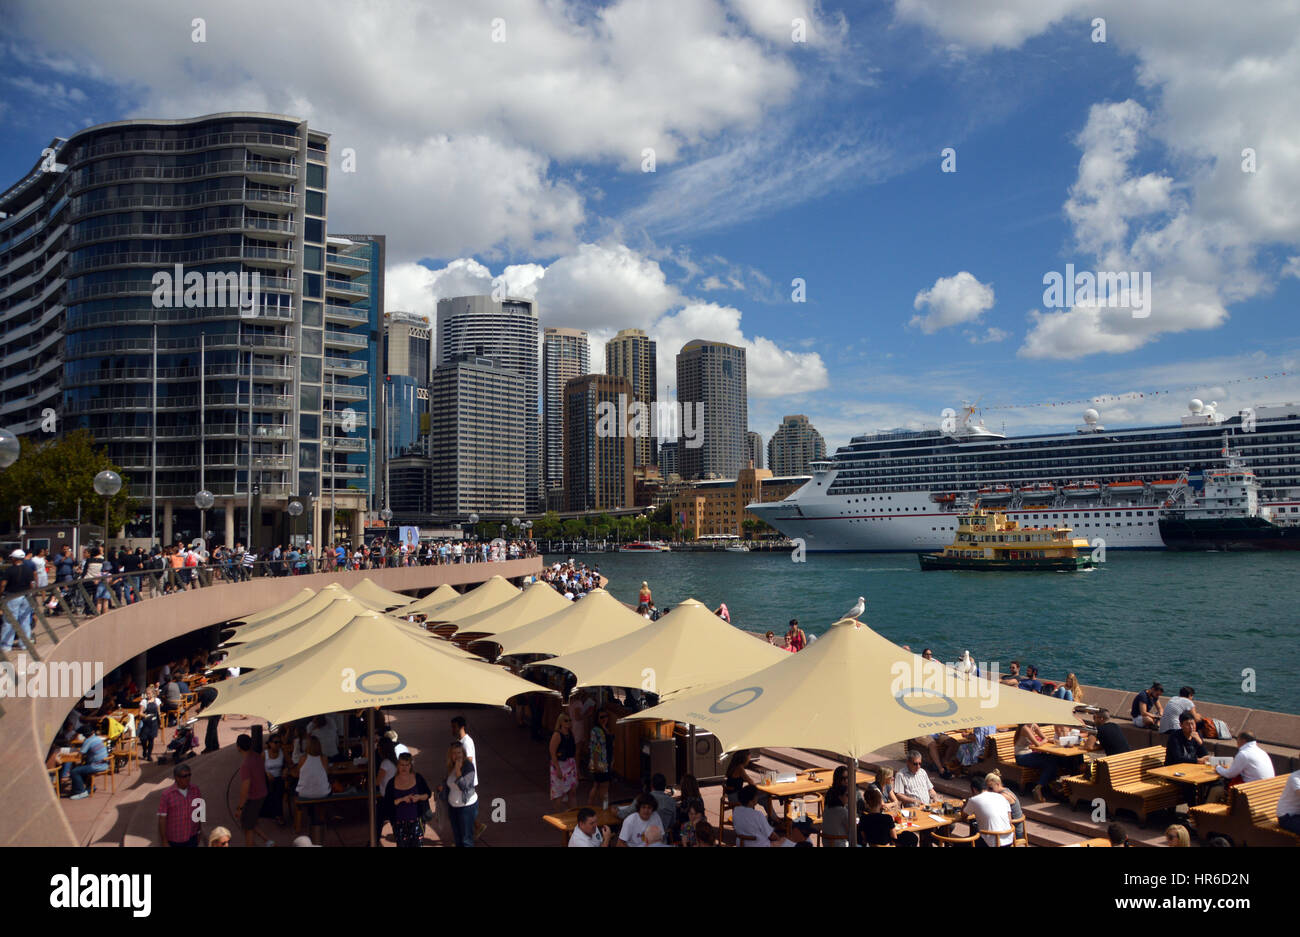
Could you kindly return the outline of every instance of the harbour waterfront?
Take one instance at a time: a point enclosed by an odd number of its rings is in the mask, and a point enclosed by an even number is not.
[[[821,634],[862,595],[866,597],[865,623],[892,640],[952,661],[967,649],[976,660],[1034,663],[1048,679],[1060,680],[1073,671],[1084,684],[1138,690],[1159,679],[1173,695],[1181,684],[1195,687],[1198,698],[1225,704],[1300,713],[1300,607],[1293,590],[1300,567],[1294,554],[1176,553],[1114,550],[1096,570],[1072,573],[920,572],[913,554],[807,554],[807,563],[793,563],[787,553],[586,554],[581,557],[610,580],[608,589],[621,600],[635,604],[640,583],[648,580],[660,609],[692,596],[712,608],[725,601],[735,624],[749,631],[784,633],[790,617],[797,617],[808,635]],[[1255,692],[1242,690],[1252,672]]]

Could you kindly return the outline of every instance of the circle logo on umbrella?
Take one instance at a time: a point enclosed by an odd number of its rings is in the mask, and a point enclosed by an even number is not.
[[[753,686],[740,689],[721,698],[710,705],[709,711],[715,714],[724,714],[746,706],[758,699],[764,692],[762,687]]]
[[[380,696],[393,694],[401,691],[407,686],[407,679],[402,675],[392,670],[373,670],[358,676],[355,681],[357,689],[367,694]]]
[[[935,690],[917,687],[909,687],[898,691],[894,698],[899,705],[913,714],[930,718],[947,717],[957,712],[958,706],[953,699]]]

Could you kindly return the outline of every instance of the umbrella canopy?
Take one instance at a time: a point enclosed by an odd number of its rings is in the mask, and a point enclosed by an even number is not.
[[[501,635],[555,613],[571,608],[574,604],[546,583],[538,581],[528,586],[517,596],[501,604],[457,620],[457,639],[466,635]]]
[[[395,622],[410,633],[420,636],[446,653],[465,658],[474,656],[447,642],[433,638],[423,626],[410,623],[395,617],[381,615],[353,596],[335,598],[330,605],[306,619],[236,647],[222,665],[226,667],[260,668],[291,656],[331,636],[343,627],[359,617],[371,617]]]
[[[413,601],[413,597],[394,592],[379,586],[367,577],[357,584],[352,586],[348,589],[352,594],[368,600],[375,605],[386,609],[408,605]]]
[[[864,625],[842,619],[816,642],[764,669],[688,694],[683,694],[627,718],[684,720],[718,735],[726,751],[774,746],[826,750],[855,758],[900,741],[949,730],[1009,723],[1077,724],[1073,702],[1004,686],[994,681],[962,674],[937,661],[927,661],[889,641]]]
[[[275,724],[319,714],[380,706],[447,703],[500,706],[521,693],[550,692],[493,664],[452,656],[390,617],[368,612],[353,619],[328,638],[292,656],[242,676],[215,684],[219,696],[204,715],[246,714],[259,716]]]
[[[240,620],[246,625],[253,625],[285,613],[300,605],[313,597],[317,593],[309,588],[305,588],[289,599],[273,607],[249,616]]]
[[[663,695],[689,688],[714,684],[763,669],[789,654],[727,623],[694,600],[684,601],[656,622],[643,622],[643,627],[623,636],[579,651],[543,661],[537,664],[567,669],[577,677],[577,686],[613,686],[638,688]]]
[[[335,600],[344,599],[354,601],[362,608],[380,610],[374,603],[361,597],[353,595],[337,583],[329,583],[306,601],[274,617],[236,627],[233,634],[227,639],[226,644],[245,643],[272,635],[311,618],[328,608]]]
[[[427,596],[416,600],[403,606],[403,611],[407,613],[423,613],[443,606],[462,597],[461,593],[451,586],[444,583]]]
[[[547,616],[496,635],[491,639],[500,646],[502,655],[523,654],[542,654],[559,655],[570,654],[629,635],[646,627],[647,620],[629,609],[606,591],[598,587],[578,601],[568,601],[557,595],[564,607]],[[633,686],[642,685],[639,679]],[[462,631],[467,626],[461,622]]]
[[[519,595],[521,590],[511,585],[501,575],[495,575],[487,581],[449,603],[438,606],[432,609],[423,609],[415,607],[420,603],[415,603],[402,609],[404,614],[424,611],[427,615],[427,622],[448,622],[457,623],[462,619],[483,611],[496,607]]]

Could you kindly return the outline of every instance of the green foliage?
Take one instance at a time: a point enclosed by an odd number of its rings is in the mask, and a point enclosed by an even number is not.
[[[104,499],[94,489],[93,481],[96,474],[106,469],[121,472],[109,459],[105,449],[95,449],[90,431],[79,429],[61,438],[39,443],[21,437],[21,455],[14,465],[0,472],[0,517],[12,524],[16,522],[20,505],[31,505],[33,509],[28,524],[36,524],[75,519],[77,512],[77,501],[81,498],[83,521],[97,524],[103,521]],[[116,531],[130,516],[129,480],[124,474],[122,489],[109,501],[109,526]]]

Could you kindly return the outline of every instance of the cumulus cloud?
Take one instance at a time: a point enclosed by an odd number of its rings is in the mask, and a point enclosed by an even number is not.
[[[816,0],[729,0],[729,4],[743,22],[755,33],[775,43],[789,43],[794,41],[796,19],[802,26],[802,41],[813,47],[834,46],[844,39],[848,31],[847,21],[842,13],[827,15]]]
[[[993,2],[971,3],[966,0],[895,0],[895,14],[897,21],[924,26],[953,42],[976,49],[999,47],[1013,48],[1064,18],[1078,13],[1085,4],[1080,0],[997,0]]]
[[[982,314],[994,305],[994,292],[991,285],[981,283],[968,271],[962,271],[951,277],[940,277],[931,288],[917,292],[914,301],[914,308],[918,310],[929,308],[929,313],[913,316],[908,325],[919,327],[925,334],[932,334],[944,328],[954,325],[979,321]]]

